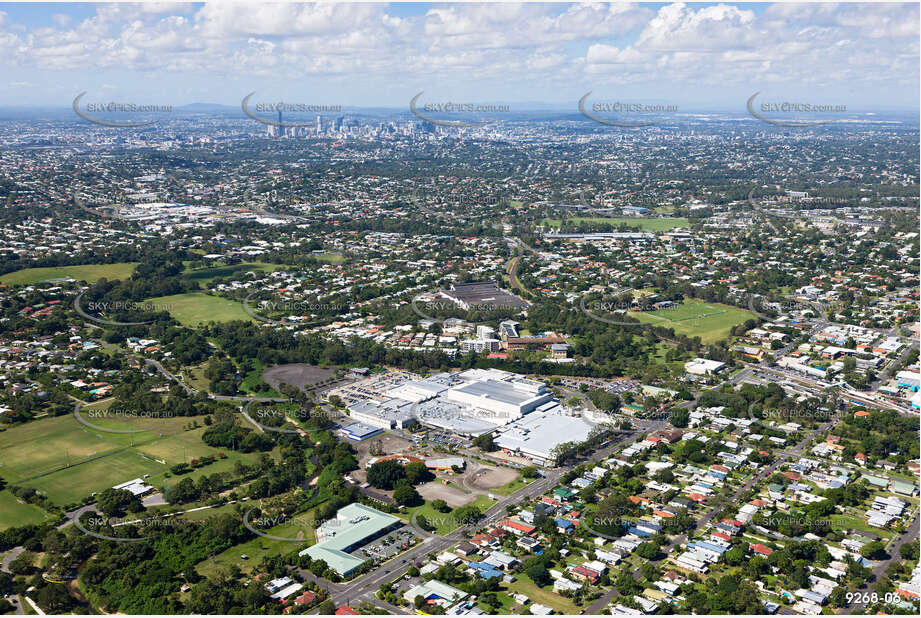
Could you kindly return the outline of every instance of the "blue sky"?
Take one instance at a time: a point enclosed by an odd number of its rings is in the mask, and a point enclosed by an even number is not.
[[[851,109],[919,109],[919,4],[726,3],[498,4],[234,4],[222,2],[187,4],[148,3],[138,4],[0,4],[0,84],[0,106],[68,106],[77,94],[86,90],[88,100],[181,105],[200,101],[236,105],[248,92],[257,91],[259,100],[364,106],[405,107],[412,96],[424,90],[428,99],[470,102],[551,103],[568,109],[586,92],[611,100],[669,102],[690,109],[736,109],[756,90],[771,99],[847,105]]]

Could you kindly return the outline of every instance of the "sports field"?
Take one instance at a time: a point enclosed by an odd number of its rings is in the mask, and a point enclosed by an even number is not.
[[[171,316],[186,326],[194,326],[212,321],[221,322],[236,320],[252,321],[251,317],[244,311],[242,303],[236,302],[223,298],[198,292],[187,293],[153,298],[144,301],[166,308]]]
[[[340,264],[345,262],[346,260],[345,256],[341,254],[332,252],[324,252],[317,254],[311,254],[311,258],[312,257],[320,261],[332,264]]]
[[[137,434],[118,434],[95,430],[80,423],[70,415],[29,422],[0,433],[0,473],[8,483],[33,487],[46,494],[56,504],[64,505],[81,499],[92,493],[150,473],[149,483],[159,488],[167,487],[181,477],[169,476],[169,466],[209,455],[215,455],[222,450],[209,447],[200,440],[204,430],[203,417],[143,418],[119,421],[83,416],[94,425],[111,429],[146,429]],[[232,470],[236,460],[253,462],[258,455],[236,453],[228,449],[223,451],[228,457],[182,476],[194,479],[202,475]],[[191,430],[183,429],[193,420],[197,420],[200,428]]]
[[[198,281],[205,287],[212,281],[217,278],[231,278],[244,273],[252,271],[257,272],[272,272],[289,268],[288,266],[261,262],[246,262],[237,264],[194,269],[188,269],[189,261],[185,262],[186,269],[182,274],[183,277]]]
[[[688,227],[689,224],[687,218],[662,217],[654,218],[632,217],[572,217],[566,220],[578,223],[604,223],[616,226],[623,224],[629,227],[649,231],[664,231],[680,227]],[[541,223],[558,229],[561,225],[561,219],[544,218]]]
[[[726,305],[715,303],[707,303],[697,299],[685,299],[677,308],[643,312],[629,312],[629,315],[642,321],[672,328],[675,333],[690,337],[701,336],[701,343],[711,343],[727,337],[732,327],[756,316],[749,311]]]
[[[130,277],[139,263],[131,262],[129,263],[119,263],[95,265],[84,265],[53,267],[30,268],[16,271],[0,276],[0,283],[11,285],[29,285],[45,281],[50,279],[67,278],[93,283],[102,278],[109,280],[126,279]]]
[[[22,501],[7,490],[0,491],[0,530],[32,524],[37,524],[50,518],[50,516],[41,508]]]

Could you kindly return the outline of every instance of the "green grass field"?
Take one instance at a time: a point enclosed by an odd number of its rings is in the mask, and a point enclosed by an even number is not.
[[[629,312],[630,316],[644,322],[672,328],[675,333],[691,337],[700,336],[703,344],[711,343],[727,337],[732,327],[756,316],[749,311],[726,305],[704,302],[697,299],[686,299],[675,309],[641,312]]]
[[[71,415],[41,419],[17,426],[0,433],[0,473],[8,483],[16,483],[24,479],[65,466],[68,461],[75,463],[126,446],[130,443],[130,436],[94,431],[77,422]],[[92,420],[97,424],[103,426],[104,422]],[[140,434],[135,434],[135,439],[141,440]]]
[[[29,285],[56,278],[71,278],[89,283],[93,283],[102,278],[112,280],[129,278],[139,263],[131,262],[129,263],[121,263],[94,265],[84,265],[53,267],[30,268],[16,271],[0,276],[0,283],[11,285]]]
[[[553,608],[558,614],[578,615],[580,608],[573,601],[552,591],[552,585],[545,588],[539,588],[525,573],[516,574],[517,581],[507,585],[509,592],[522,594],[528,597],[532,603],[538,603]]]
[[[250,271],[267,273],[285,269],[290,267],[283,265],[261,262],[245,262],[231,265],[210,267],[195,269],[189,269],[190,262],[185,261],[186,270],[182,273],[184,277],[197,281],[205,287],[217,278],[232,278],[236,276]]]
[[[832,513],[829,517],[831,527],[835,530],[857,530],[874,533],[884,542],[891,538],[894,534],[892,531],[874,527],[868,525],[865,517],[861,517],[842,513]]]
[[[665,231],[680,227],[688,227],[689,223],[686,218],[665,217],[653,218],[631,217],[572,217],[567,220],[577,223],[603,223],[618,226],[624,223],[627,227],[650,231]],[[556,228],[561,227],[562,219],[545,218],[540,223]]]
[[[35,488],[48,496],[51,501],[60,505],[66,505],[80,500],[91,494],[144,475],[164,472],[168,467],[143,457],[136,451],[129,449],[90,462],[72,466],[46,476],[22,483],[22,485]]]
[[[241,303],[219,297],[197,292],[152,298],[145,301],[166,308],[171,316],[186,326],[194,326],[211,321],[222,322],[235,320],[254,321],[245,311]]]
[[[407,514],[398,514],[396,515],[405,521],[410,522],[414,516],[419,515],[423,516],[429,523],[435,526],[435,532],[440,535],[444,535],[448,534],[457,528],[459,524],[452,516],[451,512],[443,513],[436,511],[432,506],[430,501],[426,501],[423,505],[409,508]]]
[[[435,510],[431,505],[431,501],[426,501],[423,505],[407,508],[407,513],[398,513],[396,515],[405,521],[409,522],[415,514],[419,514],[425,517],[429,522],[435,526],[435,532],[441,535],[445,535],[456,529],[461,524],[453,516],[453,511],[446,513],[442,513]],[[478,506],[481,512],[484,513],[496,503],[496,500],[481,495],[469,504]]]
[[[171,476],[167,470],[172,465],[209,455],[217,455],[221,450],[209,447],[200,440],[204,430],[203,417],[141,418],[126,421],[83,417],[95,425],[106,428],[135,428],[146,430],[136,434],[117,434],[94,430],[79,423],[70,415],[29,422],[0,433],[0,474],[9,483],[33,487],[44,493],[55,503],[63,505],[79,500],[92,493],[150,473],[149,483],[162,489],[181,478],[197,478],[202,475],[233,470],[235,461],[253,462],[258,455],[223,450],[228,457],[179,477]],[[183,428],[196,419],[201,427],[190,430]]]
[[[342,254],[331,252],[323,252],[325,253],[314,254],[310,254],[314,259],[331,264],[341,264],[345,262],[346,258]]]
[[[0,530],[32,524],[37,524],[51,518],[44,510],[37,506],[29,504],[19,499],[7,490],[0,491]]]
[[[262,380],[262,375],[267,367],[257,359],[253,361],[253,369],[249,371],[239,385],[239,389],[244,392],[262,397],[282,397],[281,393],[272,388],[265,390],[255,391],[256,386],[261,385],[269,386]]]

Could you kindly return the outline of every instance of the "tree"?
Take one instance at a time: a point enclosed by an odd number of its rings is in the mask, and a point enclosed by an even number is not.
[[[421,609],[425,604],[425,598],[420,594],[421,595],[416,595],[414,599],[414,607],[417,609]]]
[[[429,522],[427,518],[421,514],[416,515],[416,524],[421,528],[426,531],[431,532],[436,529],[434,525]]]
[[[495,592],[485,592],[480,595],[479,599],[487,605],[494,610],[501,607],[501,602]]]
[[[847,593],[845,588],[841,586],[838,586],[833,589],[831,594],[829,597],[829,602],[832,607],[841,608],[845,607],[847,604]]]
[[[50,584],[41,588],[36,595],[36,602],[41,607],[49,614],[55,614],[70,613],[67,611],[76,606],[76,601],[67,591],[64,585],[56,584]]]
[[[449,511],[450,509],[445,501],[441,499],[436,499],[431,502],[432,508],[438,512],[445,513]]]
[[[406,478],[411,484],[415,485],[427,482],[433,479],[434,475],[429,471],[424,462],[411,462],[405,466],[404,471]]]
[[[636,554],[642,558],[649,560],[653,558],[658,554],[659,550],[658,546],[654,543],[650,542],[644,542],[639,545],[636,549]]]
[[[917,540],[910,543],[906,543],[900,546],[899,550],[901,558],[905,560],[917,560],[919,556],[919,543]]]
[[[144,509],[139,498],[126,489],[106,489],[98,494],[97,499],[97,506],[108,518],[120,517],[128,511],[136,512]]]
[[[454,509],[454,518],[462,525],[467,525],[475,522],[482,517],[482,513],[478,507],[472,504],[468,504]]]
[[[885,559],[887,556],[883,543],[879,541],[872,541],[865,544],[860,548],[861,555],[872,560],[878,560]]]
[[[421,502],[421,497],[414,487],[408,484],[397,486],[394,491],[393,498],[397,503],[402,505],[413,506]]]
[[[670,423],[677,428],[684,428],[688,426],[690,415],[689,411],[685,408],[676,408],[672,413],[670,417]]]
[[[335,603],[329,598],[322,601],[317,607],[317,613],[320,615],[332,615],[335,613],[336,609]]]
[[[399,480],[405,478],[405,472],[404,467],[398,462],[393,460],[377,461],[368,469],[367,478],[368,482],[373,486],[382,489],[393,489]]]
[[[36,555],[29,551],[23,551],[20,555],[10,562],[8,566],[10,571],[15,575],[27,575],[33,572]]]
[[[536,584],[541,587],[545,586],[551,583],[551,578],[547,569],[542,564],[536,564],[525,571],[526,575]]]
[[[746,555],[744,550],[741,545],[737,545],[723,553],[723,558],[727,564],[734,566],[742,564],[746,559]]]
[[[536,478],[540,475],[536,466],[527,466],[521,469],[521,475],[525,478]]]
[[[485,433],[478,436],[473,439],[473,444],[477,447],[486,452],[490,452],[496,450],[497,448],[494,441],[494,437],[492,433]]]
[[[642,588],[634,578],[629,567],[624,567],[619,573],[616,580],[615,585],[619,593],[628,596],[635,594],[641,590]]]

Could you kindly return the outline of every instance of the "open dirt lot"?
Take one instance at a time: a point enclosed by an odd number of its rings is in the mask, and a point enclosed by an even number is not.
[[[500,487],[516,479],[519,475],[518,471],[510,468],[486,466],[481,464],[468,464],[470,469],[463,475],[464,486],[470,489],[477,490],[488,490]]]
[[[439,499],[443,500],[452,508],[465,505],[476,499],[477,495],[472,493],[468,494],[454,487],[443,484],[437,480],[417,486],[417,490],[421,496],[427,500],[434,500]]]
[[[360,484],[367,481],[366,465],[368,461],[375,456],[370,453],[371,449],[375,447],[375,443],[379,441],[384,455],[407,454],[420,456],[420,449],[410,441],[398,436],[387,433],[383,433],[360,442],[346,441],[356,449],[359,468],[348,475]]]
[[[291,384],[301,389],[315,384],[331,377],[335,374],[335,370],[306,364],[287,364],[267,368],[263,373],[263,380],[272,387],[277,389],[281,383]]]
[[[386,432],[359,442],[349,442],[354,446],[358,453],[359,464],[363,467],[367,460],[375,456],[369,452],[378,441],[382,448],[382,455],[407,454],[417,455],[419,450],[411,441],[395,435]]]

